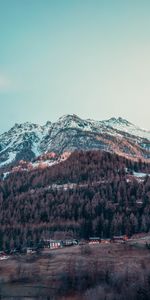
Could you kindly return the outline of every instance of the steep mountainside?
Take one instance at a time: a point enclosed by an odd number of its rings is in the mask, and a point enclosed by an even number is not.
[[[41,154],[40,144],[42,139],[44,138],[51,125],[52,124],[48,123],[44,126],[39,126],[41,125],[34,124],[27,122],[28,123],[20,124],[15,124],[8,132],[4,133],[0,136],[0,166],[2,166],[6,165],[15,161],[18,161],[22,159],[29,161],[38,156]]]
[[[46,152],[54,152],[60,155],[67,151],[71,152],[75,150],[83,150],[98,149],[113,152],[127,157],[149,159],[150,157],[150,131],[144,130],[121,118],[114,118],[104,121],[84,120],[75,115],[67,115],[58,119],[58,121],[54,123],[48,122],[43,126],[31,123],[17,124],[7,132],[0,135],[0,168],[11,163],[15,163],[20,160],[30,161]]]

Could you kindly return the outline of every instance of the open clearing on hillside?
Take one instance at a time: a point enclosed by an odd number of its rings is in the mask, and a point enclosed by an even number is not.
[[[105,280],[106,275],[111,276],[118,274],[120,275],[127,271],[130,281],[130,277],[136,282],[138,273],[141,268],[146,271],[150,269],[150,250],[140,246],[140,243],[133,246],[127,243],[123,244],[106,244],[77,246],[54,250],[47,250],[42,252],[41,254],[12,256],[8,260],[0,261],[0,294],[4,297],[15,297],[11,299],[24,299],[25,295],[29,299],[35,299],[42,297],[42,299],[61,299],[61,297],[57,298],[57,295],[62,295],[66,293],[69,288],[68,282],[70,277],[74,280],[78,280],[78,287],[80,284],[88,274],[90,274],[89,278],[96,278],[97,273],[101,282]],[[70,299],[66,297],[63,299]]]

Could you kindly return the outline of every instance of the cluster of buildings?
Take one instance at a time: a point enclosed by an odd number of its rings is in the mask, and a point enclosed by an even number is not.
[[[43,242],[43,248],[56,249],[65,247],[74,246],[82,244],[82,243],[78,242],[80,241],[76,239],[56,240],[52,239],[45,239],[41,242]],[[118,243],[122,243],[128,240],[128,237],[125,235],[121,236],[114,236],[111,238],[105,238],[95,237],[91,237],[86,241],[84,241],[84,245],[86,243],[94,245],[95,244],[99,244]]]
[[[43,239],[41,242],[41,247],[39,248],[46,249],[44,248],[51,249],[60,249],[66,247],[76,246],[82,244],[79,240],[75,239],[67,239],[63,240],[55,239]],[[90,237],[87,241],[84,241],[84,244],[88,244],[87,243],[92,245],[97,244],[119,243],[123,243],[128,240],[128,237],[125,235],[121,236],[114,236],[114,237],[110,239],[111,238]],[[27,255],[28,254],[32,254],[36,252],[36,249],[32,247],[28,247],[26,250]]]
[[[98,244],[103,243],[101,244],[116,243],[122,243],[128,240],[128,236],[127,235],[124,235],[120,236],[114,236],[111,238],[106,238],[94,237],[90,237],[88,243],[91,244]]]
[[[7,255],[23,253],[29,254],[33,254],[46,248],[49,249],[61,249],[61,248],[74,246],[86,244],[92,245],[99,244],[119,243],[123,243],[128,240],[128,237],[125,235],[122,236],[115,236],[112,238],[106,238],[94,237],[90,237],[88,240],[80,241],[76,239],[67,239],[63,240],[55,239],[43,239],[39,244],[35,246],[27,247],[19,249],[14,249],[10,251],[9,252],[9,253],[1,251],[0,252],[0,260],[3,260],[8,258],[9,256]]]
[[[73,239],[59,240],[48,239],[44,239],[43,242],[43,247],[46,248],[54,249],[66,247],[73,246],[75,246],[79,244],[79,241],[77,239]]]

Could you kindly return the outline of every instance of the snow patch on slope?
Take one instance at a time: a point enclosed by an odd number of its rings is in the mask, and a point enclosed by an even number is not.
[[[4,166],[8,164],[13,162],[15,160],[16,156],[16,152],[10,152],[9,154],[9,158],[5,161],[0,164],[2,166]]]
[[[136,177],[141,178],[146,176],[150,176],[150,174],[139,172],[133,172],[133,175]]]

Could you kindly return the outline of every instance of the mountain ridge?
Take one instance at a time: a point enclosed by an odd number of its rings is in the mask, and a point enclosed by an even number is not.
[[[8,131],[0,135],[0,167],[15,163],[21,160],[31,161],[42,154],[49,152],[54,152],[60,155],[64,152],[71,152],[75,150],[84,150],[97,149],[114,152],[118,154],[124,155],[135,158],[150,159],[150,131],[142,129],[127,120],[120,117],[117,118],[113,117],[107,120],[97,121],[90,119],[83,119],[74,114],[70,115],[69,114],[60,117],[56,122],[47,121],[45,125],[41,125],[28,122],[17,124],[17,123]]]

